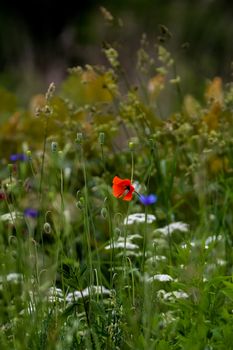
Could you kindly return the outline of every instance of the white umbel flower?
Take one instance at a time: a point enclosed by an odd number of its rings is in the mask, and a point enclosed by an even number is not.
[[[105,250],[110,250],[114,248],[115,249],[124,249],[124,248],[128,250],[132,250],[139,249],[139,246],[136,244],[129,242],[125,241],[127,242],[125,243],[121,241],[116,241],[118,242],[115,242],[109,245],[105,246]]]
[[[21,219],[23,218],[23,214],[22,213],[13,211],[14,212],[11,212],[1,215],[0,218],[1,221],[10,221],[8,222],[12,223],[17,219]]]
[[[148,277],[144,280],[147,282],[159,281],[160,282],[168,282],[173,281],[173,279],[170,275],[166,274],[157,274],[151,277]]]
[[[135,213],[130,215],[124,219],[124,224],[127,225],[131,225],[135,223],[145,223],[146,217],[145,213]],[[147,223],[151,223],[155,221],[156,219],[156,217],[155,216],[151,214],[147,214]]]
[[[171,234],[175,231],[186,232],[188,232],[189,228],[189,225],[185,223],[181,222],[174,222],[162,228],[158,228],[154,231],[157,232],[159,232],[165,235],[165,236]]]
[[[103,286],[97,286],[93,285],[84,289],[81,293],[81,291],[76,291],[68,293],[68,294],[66,297],[66,301],[69,302],[73,302],[78,300],[82,298],[82,297],[86,297],[90,295],[91,294],[110,295],[111,293],[111,291]]]

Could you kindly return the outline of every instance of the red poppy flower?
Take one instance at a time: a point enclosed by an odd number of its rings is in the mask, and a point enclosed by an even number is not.
[[[135,190],[135,189],[132,185],[131,181],[128,179],[122,179],[117,176],[115,176],[113,180],[112,191],[113,189],[113,195],[118,198],[122,198],[124,200],[128,201],[132,200],[132,195]]]

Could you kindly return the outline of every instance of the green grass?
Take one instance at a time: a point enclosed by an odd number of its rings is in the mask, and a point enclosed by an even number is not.
[[[31,109],[14,108],[14,113],[6,124],[0,141],[3,150],[0,176],[1,180],[0,223],[0,305],[1,327],[0,339],[1,349],[67,349],[95,349],[218,350],[232,349],[233,309],[232,256],[233,234],[233,200],[232,181],[233,167],[232,146],[233,96],[231,84],[223,86],[219,77],[207,85],[202,103],[182,91],[182,79],[175,77],[174,60],[163,45],[152,60],[141,47],[138,63],[138,86],[131,85],[122,68],[114,48],[104,50],[111,67],[74,68],[56,93],[52,84],[45,96],[34,96]],[[128,178],[137,183],[136,190],[141,194],[155,193],[159,201],[149,206],[144,206],[134,192],[132,201],[127,202],[112,196],[112,179],[116,176]],[[27,154],[27,160],[9,160],[10,154]],[[161,112],[165,103],[170,104],[171,113],[162,119]],[[39,215],[27,214],[26,208],[36,209]],[[171,91],[175,98],[175,105],[168,102]],[[10,105],[5,107],[5,114],[12,111]]]

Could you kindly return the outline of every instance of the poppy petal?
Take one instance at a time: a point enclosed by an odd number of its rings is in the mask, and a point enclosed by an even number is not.
[[[114,185],[112,189],[113,190],[113,194],[115,197],[119,197],[123,195],[124,191],[124,188],[120,187],[121,186]]]
[[[132,200],[132,192],[131,191],[127,193],[123,198],[123,200],[128,201]]]
[[[113,184],[118,184],[122,182],[122,178],[121,180],[118,176],[115,176],[113,179]]]

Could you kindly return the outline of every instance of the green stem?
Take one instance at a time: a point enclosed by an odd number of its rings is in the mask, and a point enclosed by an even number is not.
[[[46,144],[47,140],[48,126],[48,118],[46,118],[45,125],[44,133],[43,148],[42,160],[40,173],[40,177],[39,192],[39,197],[41,201],[42,199],[42,188],[44,172],[44,164],[45,160]]]
[[[134,157],[133,150],[131,150],[131,184],[133,182],[134,170]]]
[[[145,260],[146,256],[147,242],[147,218],[148,216],[147,207],[145,207],[145,215],[144,230],[143,243],[143,247],[142,264],[142,271],[144,274],[145,268]]]

